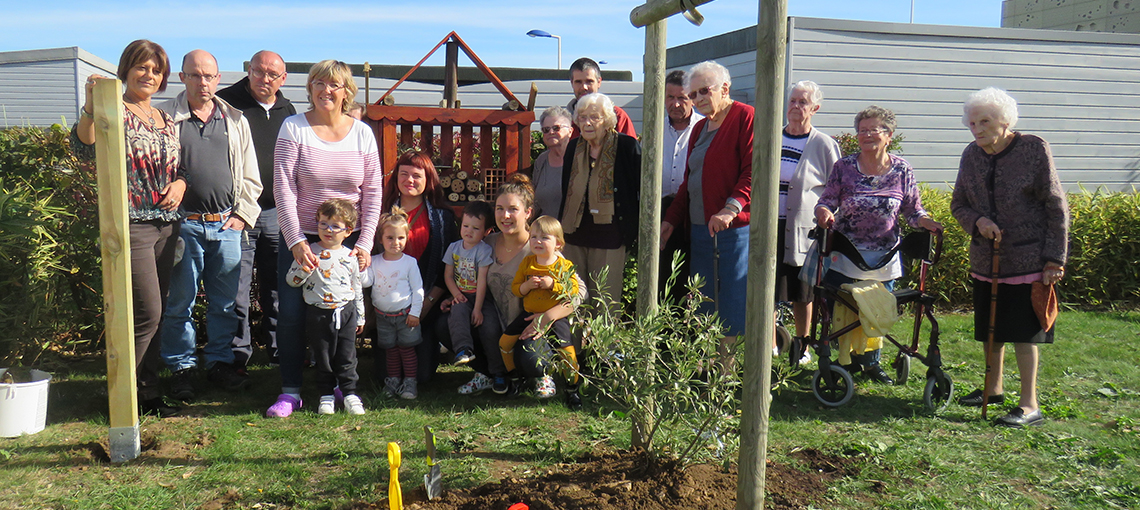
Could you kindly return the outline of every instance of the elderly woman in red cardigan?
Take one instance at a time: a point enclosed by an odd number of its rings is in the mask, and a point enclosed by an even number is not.
[[[661,229],[662,245],[678,226],[691,228],[691,274],[703,276],[706,282],[704,293],[712,297],[728,330],[728,336],[721,343],[722,356],[744,330],[751,177],[754,108],[730,99],[731,78],[725,67],[711,60],[695,65],[685,77],[684,86],[696,109],[705,116],[692,130],[685,178],[665,216]],[[715,292],[714,280],[719,282],[719,293]],[[718,259],[715,265],[720,272],[714,274],[714,257]],[[704,306],[711,310],[713,306],[705,302]]]

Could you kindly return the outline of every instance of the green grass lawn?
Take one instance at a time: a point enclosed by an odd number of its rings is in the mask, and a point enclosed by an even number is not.
[[[122,466],[99,461],[108,430],[105,367],[102,359],[53,361],[43,368],[54,373],[47,430],[31,436],[0,441],[0,508],[71,509],[118,508],[141,509],[198,508],[207,502],[226,503],[216,508],[338,508],[360,500],[374,502],[385,496],[388,484],[387,442],[398,442],[405,454],[400,475],[406,491],[419,485],[425,471],[422,426],[431,425],[439,436],[445,487],[469,487],[506,476],[526,476],[591,451],[629,447],[628,423],[598,402],[588,402],[583,412],[567,412],[559,398],[541,402],[530,397],[506,401],[492,394],[460,397],[454,390],[471,376],[468,369],[447,369],[413,401],[384,400],[371,387],[363,394],[370,413],[362,417],[315,415],[315,394],[308,391],[305,410],[284,421],[260,417],[277,393],[277,371],[268,367],[253,367],[254,389],[240,396],[212,390],[202,380],[200,396],[183,417],[165,420],[143,418],[144,455]],[[1027,430],[1001,429],[980,420],[980,410],[953,405],[937,416],[925,410],[922,400],[925,367],[915,361],[909,385],[885,387],[856,378],[858,393],[848,405],[834,410],[820,405],[806,386],[810,372],[794,376],[791,386],[773,395],[768,457],[778,462],[797,465],[793,452],[806,448],[853,458],[859,475],[843,478],[828,489],[826,508],[1140,508],[1140,312],[1064,312],[1058,323],[1057,344],[1043,347],[1039,391],[1048,420],[1044,426]],[[973,341],[971,315],[942,316],[943,359],[960,395],[981,386],[981,347]],[[1015,363],[1007,353],[1006,392],[1016,401]],[[372,358],[361,362],[365,378]],[[884,358],[893,357],[894,347],[886,348]],[[995,406],[990,419],[1005,413]]]

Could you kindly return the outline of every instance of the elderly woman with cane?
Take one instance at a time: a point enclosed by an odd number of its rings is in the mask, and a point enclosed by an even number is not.
[[[1035,294],[1052,292],[1051,286],[1063,279],[1067,250],[1069,217],[1066,196],[1060,184],[1048,143],[1041,138],[1012,130],[1018,119],[1017,102],[1003,90],[987,88],[970,94],[964,105],[963,124],[970,129],[974,139],[963,152],[951,203],[952,215],[972,237],[969,252],[975,311],[975,340],[994,344],[985,351],[987,374],[984,388],[961,398],[959,403],[970,406],[1005,403],[1002,381],[1004,343],[1013,343],[1021,382],[1018,407],[996,421],[996,425],[1019,427],[1038,425],[1044,421],[1037,399],[1036,384],[1039,356],[1037,345],[1052,343],[1054,332],[1049,314],[1035,310]]]
[[[730,98],[731,77],[725,67],[712,61],[696,64],[686,76],[684,82],[695,109],[705,116],[692,128],[685,177],[661,224],[661,242],[663,247],[676,227],[690,226],[691,272],[713,283],[713,306],[704,309],[714,308],[727,327],[729,335],[721,341],[720,353],[727,366],[732,367],[731,349],[736,343],[736,337],[744,333],[746,285],[750,207],[754,108]]]

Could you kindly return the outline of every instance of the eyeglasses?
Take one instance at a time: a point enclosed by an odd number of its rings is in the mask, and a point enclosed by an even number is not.
[[[579,125],[586,122],[590,122],[596,124],[603,122],[605,118],[603,114],[592,114],[588,115],[580,115],[577,117]]]
[[[867,130],[860,130],[856,132],[860,136],[875,136],[885,134],[890,132],[890,129],[880,127],[880,128],[871,129]]]
[[[283,76],[283,74],[274,72],[261,70],[257,69],[253,69],[251,72],[252,76],[258,79],[270,78],[270,81],[275,81]]]
[[[715,87],[703,87],[696,90],[689,92],[688,97],[692,100],[696,100],[698,95],[706,96],[710,94],[711,90],[715,88]]]
[[[809,101],[800,99],[793,99],[788,102],[792,107],[809,108],[813,103]]]
[[[339,226],[333,226],[326,222],[318,222],[318,228],[329,232],[335,234],[347,231],[349,230],[349,227]]]
[[[319,80],[312,82],[312,87],[316,89],[317,88],[322,88],[334,92],[345,88],[344,84],[333,83],[329,83],[322,81]]]
[[[552,134],[561,132],[563,129],[567,129],[567,126],[555,125],[554,126],[542,127],[541,130],[543,134]]]
[[[203,80],[208,82],[212,81],[220,76],[216,74],[206,74],[190,73],[186,75],[190,80],[195,81]]]

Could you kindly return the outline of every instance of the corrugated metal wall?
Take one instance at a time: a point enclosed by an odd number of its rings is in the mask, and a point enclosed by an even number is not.
[[[808,79],[819,83],[825,92],[824,104],[813,123],[827,133],[853,132],[854,114],[873,103],[893,110],[898,116],[898,134],[904,135],[903,154],[915,167],[918,178],[933,185],[953,184],[961,151],[973,138],[961,123],[962,103],[970,92],[990,85],[1005,89],[1020,102],[1020,119],[1016,130],[1040,135],[1051,143],[1057,167],[1067,189],[1104,187],[1115,190],[1130,190],[1140,182],[1140,36],[1009,29],[919,25],[793,18],[789,83]],[[754,52],[709,57],[730,67],[736,93],[749,102],[754,94]]]
[[[75,73],[74,61],[58,60],[56,61],[14,63],[0,66],[0,111],[0,123],[5,127],[34,125],[41,126],[61,122],[61,116],[74,123],[76,115]]]

